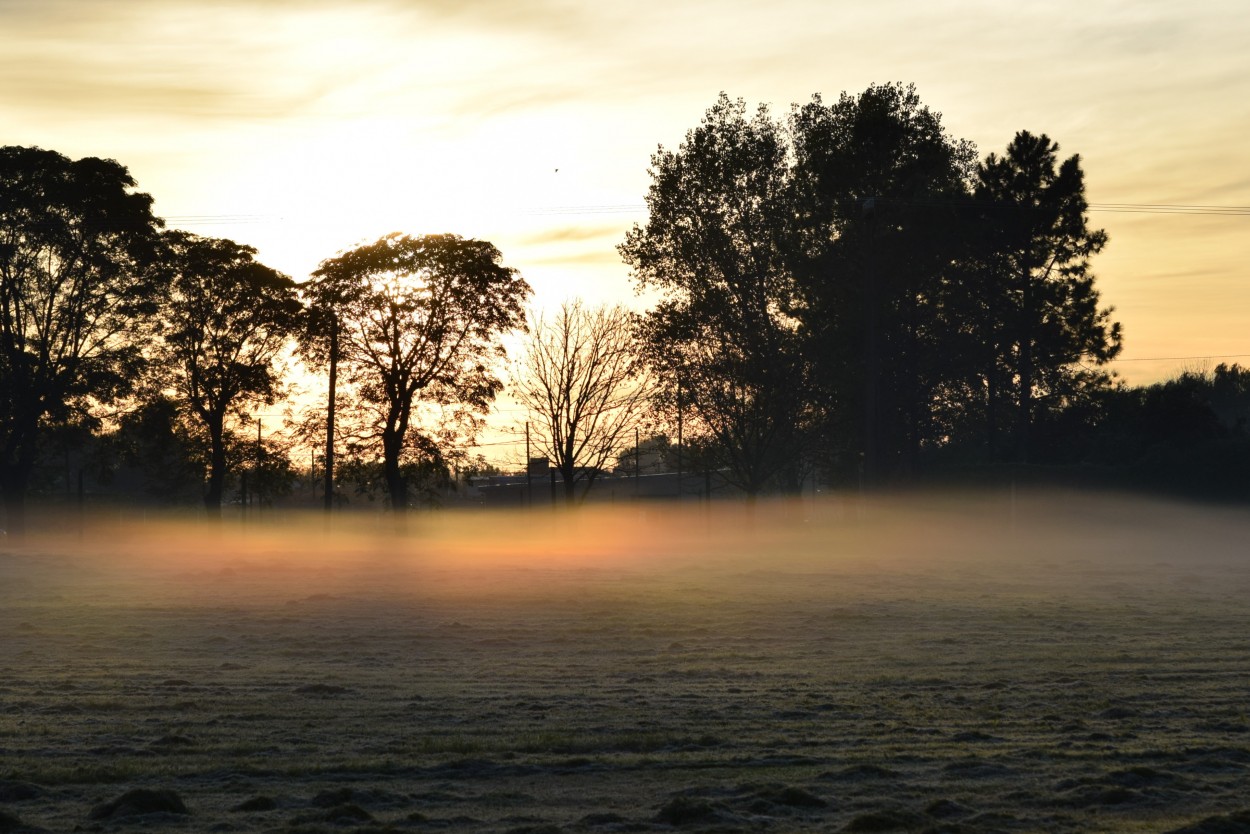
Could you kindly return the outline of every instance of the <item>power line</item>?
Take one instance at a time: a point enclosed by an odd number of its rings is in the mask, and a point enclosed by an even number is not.
[[[1164,357],[1132,358],[1118,358],[1110,360],[1112,362],[1135,362],[1158,361],[1177,361],[1211,359],[1242,358],[1250,357],[1250,354],[1234,354],[1214,355],[1208,354],[1206,355]]]
[[[1092,211],[1127,213],[1206,215],[1213,216],[1250,216],[1250,207],[1244,206],[1179,205],[1158,204],[1092,203],[1087,206]]]
[[[1228,206],[1199,204],[1131,203],[1087,203],[1087,210],[1096,212],[1225,216],[1233,217],[1250,216],[1250,206]],[[621,214],[637,214],[646,212],[646,205],[641,203],[591,204],[520,208],[518,214],[534,216],[555,216]],[[242,224],[287,221],[283,216],[249,214],[202,214],[169,216],[164,218],[168,223],[181,225]],[[882,198],[877,201],[883,204],[957,207],[960,202],[945,200],[914,200],[891,198]],[[1041,210],[1037,207],[1010,203],[994,203],[979,201],[969,201],[962,204],[967,206],[1008,210]]]

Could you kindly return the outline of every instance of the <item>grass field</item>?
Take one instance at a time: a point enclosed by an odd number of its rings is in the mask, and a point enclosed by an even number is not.
[[[758,506],[630,507],[571,514],[432,513],[414,516],[404,534],[340,522],[329,532],[318,518],[213,530],[167,521],[66,523],[58,536],[0,548],[0,832],[33,830],[615,832],[647,831],[1250,832],[1250,573],[1250,513],[1086,495],[979,495]]]

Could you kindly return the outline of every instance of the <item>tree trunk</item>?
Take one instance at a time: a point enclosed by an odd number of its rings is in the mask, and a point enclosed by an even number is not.
[[[29,415],[20,415],[5,451],[4,462],[0,464],[0,500],[3,504],[5,530],[10,541],[19,542],[24,539],[27,527],[26,506],[26,492],[35,464],[36,454],[37,420],[22,420]]]
[[[784,492],[789,495],[801,495],[802,491],[802,478],[800,461],[796,459],[790,459],[781,470],[781,479]]]
[[[560,471],[564,487],[565,505],[572,508],[576,503],[576,494],[575,471],[573,465],[565,467],[561,467]]]
[[[999,445],[998,435],[999,431],[998,422],[998,404],[999,390],[997,369],[991,368],[987,374],[986,383],[986,433],[987,447],[991,463],[997,463],[999,459],[998,449]]]
[[[222,501],[227,473],[226,459],[224,443],[223,415],[209,414],[205,418],[210,438],[210,466],[208,486],[204,498],[204,503],[207,516],[210,520],[220,520]]]
[[[1030,433],[1032,409],[1033,347],[1031,339],[1027,338],[1021,342],[1020,350],[1021,354],[1020,359],[1018,396],[1019,400],[1015,463],[1028,463],[1030,455]]]
[[[1032,283],[1032,276],[1026,273],[1022,295],[1023,329],[1019,341],[1017,432],[1015,448],[1014,463],[1027,463],[1030,457],[1029,440],[1032,413],[1032,387],[1034,371],[1033,355],[1034,343],[1032,336],[1032,322],[1034,318]]]
[[[407,510],[408,502],[407,483],[401,472],[400,463],[400,453],[402,448],[403,436],[397,429],[387,428],[383,433],[384,467],[384,473],[392,510],[397,514],[402,514]]]

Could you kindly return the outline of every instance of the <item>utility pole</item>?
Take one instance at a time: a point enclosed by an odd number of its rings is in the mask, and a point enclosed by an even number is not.
[[[334,478],[334,435],[335,431],[337,371],[339,343],[337,313],[331,311],[330,317],[329,374],[328,384],[329,388],[326,429],[324,485],[324,512],[330,514],[333,504]]]
[[[531,456],[530,429],[529,421],[526,421],[525,427],[526,443],[526,505],[532,508],[532,470],[530,462]]]
[[[683,495],[683,423],[682,392],[680,378],[677,383],[677,493],[678,502],[682,499]]]
[[[256,496],[256,514],[259,519],[261,507],[260,485],[263,481],[260,477],[260,472],[262,460],[262,435],[263,418],[257,417],[257,434],[255,454],[255,462],[254,466],[256,474],[255,482],[253,490]]]
[[[635,497],[638,498],[640,494],[640,454],[639,431],[636,426],[634,431],[635,437]]]

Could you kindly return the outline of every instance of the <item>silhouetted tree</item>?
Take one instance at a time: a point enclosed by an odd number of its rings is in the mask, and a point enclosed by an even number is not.
[[[676,152],[659,149],[651,158],[647,223],[633,228],[618,248],[640,290],[658,291],[661,300],[644,316],[641,331],[646,359],[661,380],[660,399],[672,409],[680,401],[691,417],[690,428],[713,436],[733,482],[753,497],[793,464],[807,440],[814,406],[798,323],[793,317],[795,284],[791,268],[795,232],[789,175],[789,148],[785,134],[764,108],[748,118],[744,103],[722,95],[698,127],[690,131]]]
[[[1044,412],[1034,428],[1034,449],[1041,460],[1080,463],[1081,469],[1104,473],[1119,486],[1209,498],[1245,500],[1250,497],[1250,397],[1250,371],[1239,366],[1221,364],[1212,372],[1187,371],[1165,381],[1142,387],[1111,386],[1097,391],[1077,402]]]
[[[181,403],[171,397],[157,394],[140,400],[134,408],[119,415],[112,428],[101,437],[100,469],[102,483],[124,494],[137,494],[144,500],[164,504],[203,502],[204,474],[208,467],[207,444],[202,423],[196,424]]]
[[[209,475],[203,501],[210,516],[219,517],[227,470],[226,438],[228,417],[255,403],[273,404],[277,395],[279,354],[299,326],[302,310],[292,279],[254,260],[255,249],[225,239],[205,238],[179,231],[167,234],[166,266],[170,278],[162,322],[164,353],[178,396],[206,428],[209,442]]]
[[[48,426],[93,403],[107,403],[129,392],[139,375],[142,345],[147,341],[148,318],[155,310],[159,286],[151,265],[161,221],[151,213],[152,198],[132,190],[136,184],[125,167],[114,161],[88,157],[75,161],[53,151],[13,146],[0,148],[0,485],[10,531],[19,536],[24,528],[24,500],[40,437]]]
[[[339,330],[340,309],[343,302],[338,284],[321,280],[311,280],[301,285],[300,291],[308,306],[304,327],[298,334],[299,354],[314,368],[325,368],[327,372],[327,394],[323,420],[319,418],[320,431],[319,436],[307,422],[303,429],[307,440],[323,449],[323,506],[327,513],[334,507],[336,458],[337,454],[336,427],[339,401],[338,368],[341,352]]]
[[[957,205],[966,192],[977,159],[972,144],[949,136],[938,114],[922,104],[912,85],[872,85],[857,96],[845,94],[828,106],[818,97],[791,112],[790,124],[795,154],[795,222],[802,234],[801,301],[797,314],[803,324],[835,431],[859,428],[865,480],[871,484],[893,471],[909,474],[923,442],[935,438],[931,420],[933,398],[951,359],[945,310],[952,266],[961,250]]]
[[[1021,133],[1001,158],[991,154],[979,167],[974,146],[951,136],[911,86],[886,83],[826,105],[819,96],[793,109],[784,128],[762,108],[750,119],[742,102],[722,97],[675,153],[661,150],[652,157],[648,223],[634,228],[619,249],[641,290],[656,290],[661,298],[641,327],[649,361],[664,381],[661,406],[673,413],[679,400],[723,454],[737,484],[752,494],[770,481],[793,484],[815,454],[825,472],[845,471],[857,460],[866,483],[911,476],[923,454],[966,444],[973,425],[997,448],[998,411],[1010,410],[1016,458],[1025,459],[1036,414],[1078,404],[1107,387],[1110,377],[1098,368],[1119,351],[1120,329],[1100,305],[1087,264],[1107,238],[1087,228],[1079,158],[1057,164],[1053,142]]]
[[[364,405],[373,408],[378,439],[382,447],[383,472],[392,508],[401,513],[408,505],[408,482],[403,469],[416,404],[422,402],[455,410],[454,419],[467,418],[486,409],[501,388],[494,365],[505,353],[499,338],[504,332],[524,326],[523,305],[531,289],[515,270],[501,265],[499,251],[489,243],[447,234],[412,237],[395,233],[327,260],[314,272],[312,292],[321,297],[333,297],[337,313],[342,372]]]
[[[1002,156],[990,154],[978,169],[974,194],[981,233],[969,288],[983,301],[979,330],[989,353],[981,369],[990,447],[997,447],[1001,410],[1013,414],[1014,459],[1023,463],[1030,459],[1030,431],[1038,409],[1054,409],[1086,389],[1107,384],[1107,374],[1097,369],[1120,353],[1121,325],[1111,320],[1112,308],[1102,308],[1088,262],[1107,244],[1106,232],[1089,228],[1082,170],[1079,155],[1058,162],[1058,145],[1046,136],[1020,131]]]
[[[612,460],[639,422],[650,392],[649,378],[636,342],[634,317],[622,306],[587,308],[579,301],[565,302],[550,320],[540,314],[531,317],[530,334],[524,353],[513,374],[512,394],[531,416],[538,451],[549,458],[562,477],[566,503],[575,503],[577,482],[583,482],[583,498],[600,471]]]

